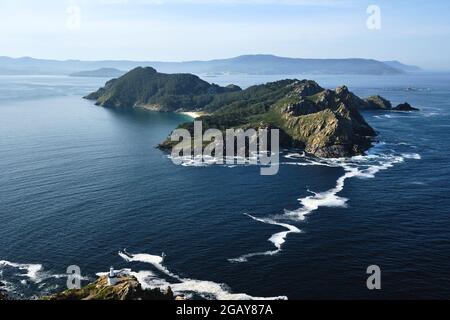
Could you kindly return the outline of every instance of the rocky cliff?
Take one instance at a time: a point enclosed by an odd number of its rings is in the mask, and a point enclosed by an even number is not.
[[[329,90],[325,90],[313,95],[305,96],[294,91],[288,99],[298,100],[293,103],[288,103],[281,107],[278,111],[282,120],[281,127],[285,132],[287,132],[294,142],[303,144],[306,152],[321,157],[349,157],[362,154],[371,146],[372,138],[376,136],[375,132],[367,123],[358,111],[357,105],[359,98],[349,92],[346,87],[339,87],[335,91]]]
[[[210,116],[200,118],[204,125],[203,129],[214,128],[224,129],[229,128],[256,129],[261,128],[280,129],[280,146],[287,148],[294,147],[303,149],[307,152],[316,156],[329,158],[340,157],[348,157],[363,154],[371,145],[376,133],[367,123],[359,112],[357,107],[364,101],[353,94],[345,87],[341,87],[335,90],[325,90],[312,80],[287,80],[246,89],[261,92],[266,100],[247,101],[245,106],[236,106],[232,104],[221,108]],[[168,151],[173,147],[174,143],[168,139],[159,147]],[[180,127],[193,132],[193,124],[185,124]]]
[[[176,300],[170,288],[168,288],[165,293],[158,289],[152,290],[146,290],[142,289],[141,285],[135,277],[127,275],[119,277],[118,283],[113,286],[108,286],[107,276],[100,277],[97,281],[79,289],[68,290],[58,294],[49,297],[45,297],[44,300]]]

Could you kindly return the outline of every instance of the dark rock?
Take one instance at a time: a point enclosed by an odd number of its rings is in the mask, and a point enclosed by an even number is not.
[[[166,299],[171,300],[175,299],[174,293],[173,292],[170,286],[164,291],[164,295],[168,298]]]
[[[411,106],[410,104],[405,102],[406,103],[400,104],[392,110],[397,111],[407,112],[414,111],[420,111],[420,110]]]
[[[6,291],[4,291],[0,290],[0,301],[3,300],[9,300],[9,298]]]

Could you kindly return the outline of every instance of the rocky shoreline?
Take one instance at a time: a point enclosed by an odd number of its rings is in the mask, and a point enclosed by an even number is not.
[[[4,283],[0,281],[0,301],[3,300],[8,300],[9,298],[8,294],[6,290],[4,290],[5,285]]]
[[[63,292],[50,296],[42,298],[42,300],[56,301],[63,300],[152,300],[156,301],[167,300],[184,300],[184,298],[180,296],[175,296],[170,287],[168,287],[164,292],[159,289],[148,290],[143,288],[136,277],[129,275],[118,276],[117,284],[111,285],[108,284],[108,276],[102,276],[96,281],[80,289],[67,290]]]

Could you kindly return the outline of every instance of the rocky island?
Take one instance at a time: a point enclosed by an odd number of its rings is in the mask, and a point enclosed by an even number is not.
[[[119,77],[125,74],[127,72],[112,68],[102,68],[95,70],[84,71],[76,72],[69,75],[72,77],[103,77],[108,78]]]
[[[110,81],[102,88],[84,98],[96,101],[96,105],[118,109],[145,108],[150,110],[168,112],[203,112],[208,115],[199,118],[203,123],[203,131],[212,128],[222,130],[231,128],[254,129],[267,128],[280,130],[280,146],[286,148],[300,148],[313,155],[326,158],[349,157],[363,154],[372,146],[376,133],[359,112],[364,110],[403,111],[405,107],[394,109],[389,101],[380,96],[373,96],[363,100],[343,86],[333,90],[324,89],[314,81],[291,79],[253,86],[244,90],[234,85],[223,87],[209,83],[192,74],[163,74],[150,67],[143,68],[139,67],[119,78]],[[175,145],[168,139],[158,146],[164,150],[169,150]],[[194,128],[193,123],[186,123],[179,126],[192,132]]]
[[[411,112],[420,111],[419,109],[412,107],[409,103],[405,102],[405,103],[400,104],[396,107],[391,110],[397,111],[404,112]]]

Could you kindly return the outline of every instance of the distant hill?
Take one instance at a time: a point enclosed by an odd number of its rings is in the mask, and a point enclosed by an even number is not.
[[[407,65],[402,63],[398,61],[384,61],[384,63],[391,67],[396,69],[401,70],[408,73],[414,73],[424,71],[420,67],[412,65]]]
[[[149,66],[166,73],[220,74],[240,74],[269,75],[274,74],[283,75],[306,74],[351,74],[374,75],[388,75],[404,73],[421,68],[403,65],[399,62],[385,62],[369,59],[310,59],[288,58],[271,55],[246,55],[233,58],[204,61],[170,62],[148,61],[129,61],[125,60],[119,61],[108,60],[102,61],[91,61],[69,60],[64,61],[36,59],[28,57],[18,58],[0,57],[0,74],[30,74],[69,75],[90,70],[110,68],[127,71],[140,66],[144,67]]]
[[[69,76],[76,77],[97,77],[112,78],[116,78],[121,76],[125,74],[127,72],[112,68],[102,68],[100,69],[88,71],[84,71],[73,73]]]
[[[270,55],[247,55],[229,59],[215,60],[204,62],[189,62],[179,66],[185,68],[196,69],[202,73],[208,73],[217,74],[226,73],[237,74],[241,73],[246,74],[262,75],[273,74],[287,75],[302,74],[372,74],[376,75],[383,74],[397,74],[402,73],[402,71],[391,67],[379,61],[363,59],[309,59],[287,58]],[[174,68],[177,65],[162,65],[159,69],[166,67]]]
[[[91,100],[96,100],[96,104],[102,106],[110,108],[123,109],[137,107],[141,107],[158,111],[188,111],[203,108],[212,101],[215,96],[220,94],[229,93],[242,90],[236,86],[223,87],[209,83],[192,74],[168,74],[160,73],[150,67],[138,67],[119,78],[108,81],[104,87],[84,98]]]

